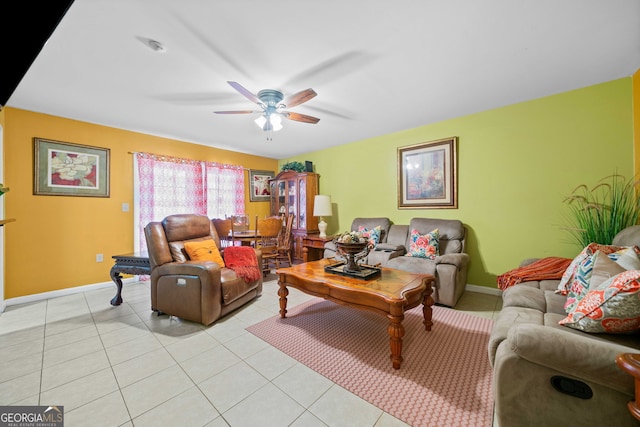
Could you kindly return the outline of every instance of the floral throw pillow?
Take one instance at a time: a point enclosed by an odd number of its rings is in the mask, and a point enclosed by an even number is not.
[[[607,246],[604,251],[597,249],[593,255],[587,257],[579,264],[571,284],[564,307],[567,313],[571,312],[580,299],[593,287],[598,285],[602,280],[593,283],[592,275],[598,275],[598,270],[608,270],[615,274],[611,274],[607,278],[616,274],[625,270],[633,270],[640,269],[640,259],[635,247],[625,247],[617,251],[606,254],[615,246]]]
[[[370,249],[374,249],[380,241],[381,233],[381,227],[377,226],[372,229],[368,229],[363,226],[359,226],[358,232],[362,233],[362,236],[368,240],[368,245]]]
[[[595,254],[596,251],[600,251],[607,255],[626,248],[614,245],[604,245],[596,243],[591,243],[583,249],[578,256],[575,257],[564,273],[555,292],[566,296],[574,283],[576,273],[580,265]]]
[[[640,331],[640,270],[628,270],[614,276],[588,292],[576,305],[574,309],[559,324],[586,332],[595,333],[625,334]]]
[[[425,258],[435,260],[436,256],[439,256],[439,230],[436,229],[426,234],[421,234],[416,230],[411,230],[409,251],[406,256]]]
[[[568,293],[564,307],[566,312],[570,313],[578,302],[590,289],[595,287],[604,281],[626,270],[627,269],[619,265],[611,258],[613,254],[607,255],[598,250],[592,256],[587,258],[579,265]]]

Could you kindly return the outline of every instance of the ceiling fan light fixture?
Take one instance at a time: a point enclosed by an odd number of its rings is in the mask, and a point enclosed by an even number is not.
[[[280,131],[283,127],[281,121],[281,117],[277,114],[270,114],[264,113],[266,114],[261,115],[254,121],[257,125],[259,127],[265,131]]]
[[[257,119],[254,120],[258,127],[263,128],[267,121],[266,117],[264,115],[260,115]]]
[[[281,116],[277,114],[272,114],[268,117],[270,117],[270,121],[272,125],[273,129],[273,131],[278,131],[282,129],[283,127],[281,123],[282,121]]]
[[[320,119],[308,115],[286,111],[287,106],[291,107],[299,105],[308,101],[317,95],[315,91],[310,88],[296,93],[290,96],[285,99],[281,91],[273,89],[264,89],[259,91],[256,95],[249,91],[245,87],[234,81],[226,82],[247,99],[256,104],[262,109],[261,115],[254,120],[257,126],[267,133],[267,141],[271,141],[271,133],[283,129],[282,120],[283,117],[289,120],[313,124],[317,123]],[[238,110],[234,111],[215,111],[216,114],[251,114],[257,112],[252,110]]]

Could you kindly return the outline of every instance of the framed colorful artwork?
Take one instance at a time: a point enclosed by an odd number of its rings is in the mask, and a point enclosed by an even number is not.
[[[34,178],[33,195],[40,195],[102,197],[110,197],[109,173],[110,169],[110,150],[106,148],[101,148],[39,138],[34,138]]]
[[[270,201],[270,191],[269,180],[274,178],[275,174],[273,171],[255,170],[249,170],[250,190],[250,201]]]
[[[444,139],[398,148],[398,208],[402,209],[421,208],[457,208],[457,136]]]

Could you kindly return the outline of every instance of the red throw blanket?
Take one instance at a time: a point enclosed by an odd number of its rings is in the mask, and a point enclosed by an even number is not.
[[[242,278],[248,283],[257,280],[261,277],[261,270],[259,267],[255,251],[252,247],[246,246],[231,246],[225,248],[223,253],[226,267],[227,267],[235,271],[238,276]]]
[[[498,286],[502,291],[509,287],[524,281],[533,281],[561,279],[563,274],[570,264],[572,260],[571,259],[556,257],[548,257],[537,260],[528,265],[511,270],[497,277],[497,282]]]

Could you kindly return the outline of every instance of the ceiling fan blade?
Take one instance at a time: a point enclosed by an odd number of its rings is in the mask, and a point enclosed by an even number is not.
[[[285,118],[296,121],[307,123],[316,124],[320,119],[315,117],[303,114],[292,112],[285,112],[281,114],[285,117]]]
[[[182,93],[165,93],[154,96],[154,98],[161,101],[179,105],[211,105],[216,106],[216,104],[229,103],[238,98],[231,92],[222,93],[212,92],[184,92]]]
[[[250,74],[237,62],[232,58],[236,55],[231,55],[219,46],[217,45],[205,34],[194,27],[193,23],[186,22],[187,20],[175,13],[171,14],[182,27],[185,30],[193,36],[196,40],[207,48],[215,55],[227,63],[227,65],[247,78],[251,78]],[[208,58],[199,58],[208,64]]]
[[[287,108],[293,107],[301,104],[315,97],[317,94],[313,89],[309,88],[309,89],[304,90],[287,97],[282,103]]]
[[[308,81],[313,81],[316,85],[320,83],[331,82],[341,78],[355,71],[364,67],[374,60],[375,58],[361,51],[348,51],[328,59],[310,68],[299,73],[285,82],[282,86],[294,87],[300,85],[306,85]]]
[[[230,85],[241,94],[251,101],[257,104],[261,103],[260,99],[255,95],[238,83],[233,81],[226,82]]]
[[[328,106],[324,108],[314,103],[316,105],[309,105],[305,107],[312,113],[320,113],[320,115],[327,115],[338,118],[342,119],[353,120],[356,116],[356,114],[350,111],[341,108],[336,106]]]
[[[249,114],[261,112],[262,111],[248,110],[236,110],[234,111],[214,111],[215,114]]]

